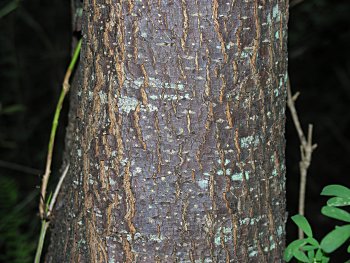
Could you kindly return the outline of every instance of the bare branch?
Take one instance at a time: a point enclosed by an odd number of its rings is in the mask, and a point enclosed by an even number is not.
[[[64,179],[65,179],[66,176],[69,169],[69,164],[68,164],[62,174],[57,185],[54,193],[51,200],[47,214],[47,218],[48,217],[50,216],[53,209],[58,195]]]
[[[300,142],[301,160],[299,164],[300,172],[300,177],[299,200],[299,206],[298,211],[300,215],[304,215],[305,209],[305,198],[307,178],[307,172],[311,162],[312,158],[312,152],[316,149],[317,145],[312,143],[312,139],[313,125],[311,124],[308,125],[308,129],[307,140],[306,138],[300,124],[299,118],[294,103],[300,93],[298,92],[292,97],[290,83],[288,78],[287,89],[287,104],[291,114],[293,122],[297,131]],[[303,230],[299,229],[298,234],[299,239],[302,239],[304,236]]]

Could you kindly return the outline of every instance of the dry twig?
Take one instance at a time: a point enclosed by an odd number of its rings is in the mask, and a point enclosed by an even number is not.
[[[287,104],[291,114],[293,122],[297,131],[300,142],[301,160],[299,164],[300,172],[300,178],[299,201],[299,214],[304,216],[305,204],[305,197],[307,176],[307,172],[311,162],[312,158],[312,153],[316,148],[318,144],[312,144],[312,134],[313,128],[312,124],[309,124],[307,138],[305,136],[300,124],[299,118],[295,106],[295,102],[300,93],[298,92],[294,95],[292,95],[291,90],[289,79],[288,78],[287,89]],[[299,228],[298,235],[299,239],[303,239],[304,235],[303,231]]]

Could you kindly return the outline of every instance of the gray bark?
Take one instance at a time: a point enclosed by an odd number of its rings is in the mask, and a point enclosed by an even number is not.
[[[284,245],[285,223],[285,183],[284,138],[287,56],[286,43],[288,8],[288,0],[239,0],[233,1],[203,0],[115,1],[85,1],[82,28],[84,38],[81,57],[80,80],[71,94],[72,105],[67,137],[67,159],[71,166],[53,221],[54,225],[47,262],[281,262]]]

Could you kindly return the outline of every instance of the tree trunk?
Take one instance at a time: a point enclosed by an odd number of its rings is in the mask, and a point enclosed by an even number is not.
[[[72,101],[67,138],[67,158],[70,168],[53,220],[53,231],[46,262],[281,262],[284,245],[285,223],[285,183],[284,138],[287,56],[286,36],[288,11],[288,0],[227,0],[155,0],[125,1],[85,0],[82,29],[84,39],[81,56],[80,80],[71,93]]]

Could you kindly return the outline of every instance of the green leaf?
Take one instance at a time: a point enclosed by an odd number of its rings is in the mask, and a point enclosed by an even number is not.
[[[6,107],[2,109],[1,108],[0,114],[5,114],[9,115],[14,114],[18,112],[21,112],[25,110],[25,107],[21,104],[13,104],[15,105],[11,105]]]
[[[318,249],[318,246],[308,245],[306,245],[302,247],[303,251],[307,251],[305,252]]]
[[[324,187],[321,193],[321,195],[328,196],[347,197],[350,197],[350,189],[344,186],[340,185],[329,185],[325,187]]]
[[[332,218],[340,220],[347,222],[350,222],[350,213],[342,209],[336,207],[324,206],[323,205],[321,212],[322,214],[331,218]]]
[[[288,262],[293,258],[294,252],[296,250],[300,250],[298,249],[307,243],[304,239],[300,239],[302,240],[295,240],[288,245],[284,253],[284,259],[287,263]]]
[[[313,262],[313,260],[315,257],[315,253],[314,249],[307,252],[307,253],[309,261],[309,262]]]
[[[350,253],[350,244],[347,249],[347,252]]]
[[[349,239],[350,235],[350,225],[346,225],[338,227],[337,227],[323,238],[320,245],[323,250],[327,253],[331,253],[332,252],[338,248]]]
[[[309,261],[308,257],[305,254],[305,253],[299,250],[295,250],[293,253],[293,256],[298,260],[302,262],[304,262],[308,263]]]
[[[334,198],[330,198],[327,202],[327,205],[330,206],[346,206],[350,205],[350,197],[332,197]]]
[[[323,256],[321,260],[322,263],[328,263],[330,259],[331,258],[327,257]]]
[[[321,261],[322,258],[324,254],[323,253],[321,249],[318,249],[316,253],[315,259],[317,260],[315,261]]]
[[[309,237],[305,239],[305,241],[317,248],[319,247],[319,242],[315,239],[311,237]]]
[[[295,215],[290,218],[294,221],[294,222],[308,237],[312,237],[313,236],[311,227],[310,226],[307,220],[304,216],[300,215]]]
[[[17,8],[19,4],[19,0],[14,0],[10,2],[6,5],[0,9],[0,18],[1,18],[5,16],[13,11]]]

